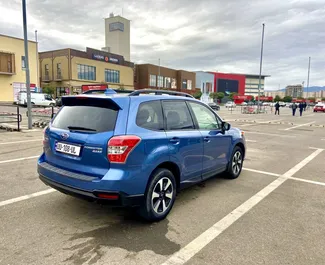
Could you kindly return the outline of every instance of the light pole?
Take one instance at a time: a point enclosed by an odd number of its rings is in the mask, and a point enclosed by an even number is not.
[[[260,108],[260,94],[261,82],[262,66],[263,53],[264,39],[264,35],[265,25],[263,22],[262,27],[263,25],[262,32],[262,40],[261,47],[260,64],[259,78],[258,93],[258,111]]]
[[[307,98],[308,100],[308,95],[309,85],[310,71],[311,57],[309,57],[308,71],[307,84],[307,92],[306,90],[307,94]]]
[[[160,57],[158,60],[159,65],[158,66],[158,89],[160,89]]]
[[[27,26],[26,7],[26,0],[22,0],[23,21],[24,39],[25,57],[25,61],[26,81],[26,85],[27,103],[28,123],[28,129],[32,129],[32,125],[31,108],[31,100],[30,81],[29,63],[28,56],[28,45],[27,30]]]
[[[37,73],[37,80],[36,84],[37,88],[40,88],[39,79],[40,81],[39,76],[39,63],[38,48],[38,39],[37,30],[35,30],[35,34],[36,48],[36,57]]]

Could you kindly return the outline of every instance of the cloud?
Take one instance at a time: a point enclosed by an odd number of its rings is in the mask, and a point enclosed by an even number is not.
[[[108,2],[104,0],[89,1],[81,0],[29,0],[27,2],[29,38],[34,38],[34,29],[38,30],[41,51],[67,47],[83,49],[87,46],[99,49],[105,45],[104,28],[104,22],[103,18],[108,17],[110,12],[123,15],[131,21],[131,60],[137,63],[157,63],[161,58],[161,65],[178,69],[254,73],[258,74],[259,68],[262,23],[266,23],[263,65],[263,74],[272,75],[267,80],[266,89],[277,89],[280,83],[282,88],[289,84],[301,83],[307,79],[308,56],[312,57],[310,85],[324,85],[325,39],[324,23],[325,7],[323,0],[292,0],[284,1],[277,0],[269,1],[253,0],[249,1],[239,0],[230,0],[226,1],[218,0],[144,0],[140,1],[132,0],[112,0]],[[22,37],[21,0],[0,0],[0,34],[5,34]]]

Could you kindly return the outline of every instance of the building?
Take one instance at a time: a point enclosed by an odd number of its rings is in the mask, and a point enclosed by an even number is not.
[[[266,97],[271,97],[275,98],[277,96],[281,97],[279,98],[284,98],[285,96],[285,91],[281,90],[277,90],[275,91],[265,91],[264,93]]]
[[[285,95],[287,96],[291,96],[293,98],[303,97],[303,86],[300,84],[296,85],[288,85],[285,90]]]
[[[19,91],[26,91],[26,82],[25,59],[24,40],[18,38],[2,35],[0,35],[0,102],[16,102],[18,95]],[[28,48],[29,62],[30,76],[31,90],[34,91],[36,90],[37,78],[37,46],[36,42],[28,41]]]
[[[193,94],[197,91],[195,88],[196,80],[196,76],[195,72],[190,72],[182,70],[177,70],[159,66],[151,64],[142,64],[136,65],[135,76],[135,85],[134,85],[136,89],[165,89],[179,91],[188,93]]]
[[[109,18],[105,18],[105,46],[102,50],[123,56],[125,60],[130,61],[130,20],[124,18],[120,16],[115,16],[111,13]]]
[[[259,84],[259,75],[245,74],[246,79],[245,80],[245,95],[250,95],[255,97],[258,96]],[[270,75],[261,75],[261,80],[260,95],[266,94],[265,93],[265,79],[266,77],[270,77]]]
[[[86,51],[82,51],[68,48],[66,49],[43,52],[39,53],[39,63],[41,83],[42,87],[50,85],[55,88],[55,95],[58,96],[64,94],[81,93],[83,85],[108,85],[110,88],[134,90],[134,64],[125,60],[123,56],[102,51],[90,48],[86,48]]]
[[[196,88],[199,88],[201,91],[202,92],[201,101],[205,102],[206,103],[214,101],[209,97],[210,93],[215,91],[215,85],[214,78],[214,74],[209,73],[201,71],[196,71]]]

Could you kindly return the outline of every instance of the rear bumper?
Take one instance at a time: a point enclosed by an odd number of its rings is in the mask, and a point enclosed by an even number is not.
[[[118,207],[135,207],[139,206],[143,203],[144,199],[144,195],[140,194],[141,195],[129,195],[122,192],[118,192],[114,191],[113,192],[107,191],[95,190],[91,191],[83,190],[79,189],[56,182],[46,177],[39,173],[39,179],[47,185],[65,194],[69,195],[89,201],[91,201]],[[99,198],[97,194],[102,194],[118,195],[118,199],[107,199]]]

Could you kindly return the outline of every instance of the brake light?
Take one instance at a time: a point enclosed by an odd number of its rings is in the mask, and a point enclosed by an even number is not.
[[[102,193],[98,193],[97,196],[98,197],[102,199],[116,200],[120,197],[119,196],[118,194],[112,194]]]
[[[46,133],[48,127],[45,127],[43,131],[43,146],[47,143],[49,139]]]
[[[141,139],[140,137],[132,135],[126,135],[122,136],[116,136],[111,138],[108,142],[108,147],[107,156],[110,162],[113,163],[125,163],[127,159],[127,158],[134,148],[140,143]]]

